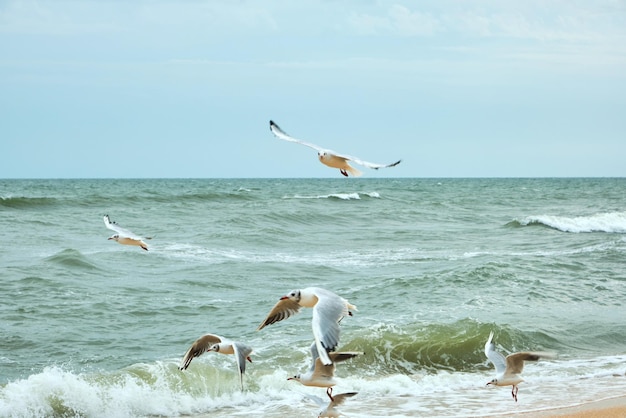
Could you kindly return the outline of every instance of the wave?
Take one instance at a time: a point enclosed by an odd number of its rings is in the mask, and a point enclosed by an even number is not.
[[[34,209],[46,207],[55,205],[59,202],[56,198],[44,197],[8,197],[0,196],[0,207],[4,207],[14,209]]]
[[[314,416],[316,406],[308,400],[309,394],[323,395],[323,389],[305,387],[286,379],[293,374],[308,369],[310,340],[294,344],[265,338],[254,341],[255,353],[244,377],[245,391],[241,391],[233,357],[208,353],[194,360],[185,372],[178,370],[179,357],[134,364],[112,371],[94,371],[72,370],[69,365],[47,367],[25,378],[12,381],[0,387],[0,416],[24,417],[39,416],[137,417],[154,416],[226,417],[233,416]],[[378,324],[351,332],[341,351],[364,351],[363,355],[341,364],[336,373],[339,381],[334,394],[349,391],[359,392],[356,401],[341,408],[350,416],[482,416],[510,412],[511,400],[507,390],[489,390],[484,384],[493,377],[493,366],[486,361],[482,348],[490,330],[496,332],[496,344],[502,352],[532,349],[558,350],[560,343],[541,333],[525,332],[512,327],[465,319],[447,324],[413,323],[401,326]],[[581,396],[605,396],[607,384],[617,392],[626,390],[623,366],[626,355],[542,361],[528,365],[524,372],[528,382],[519,390],[526,408],[541,408],[558,401],[574,403],[582,400]],[[561,391],[565,384],[569,388],[565,394]]]
[[[347,351],[365,351],[367,356],[356,359],[345,367],[363,368],[375,364],[374,371],[381,374],[402,373],[409,374],[429,372],[434,373],[444,370],[452,372],[468,372],[474,370],[487,368],[483,351],[485,342],[490,331],[496,332],[498,343],[517,351],[542,348],[544,350],[555,350],[563,346],[559,341],[540,332],[527,332],[511,327],[479,322],[472,319],[465,319],[449,323],[416,323],[399,326],[381,324],[356,332],[356,336],[340,349]]]
[[[375,199],[380,198],[379,192],[371,192],[367,193],[363,192],[360,193],[356,192],[351,193],[334,193],[322,195],[303,195],[285,196],[284,199],[326,199],[349,200],[361,200],[362,197],[375,198]]]
[[[76,268],[75,267],[84,269],[89,270],[101,270],[96,265],[89,262],[87,258],[81,252],[74,249],[66,249],[46,258],[45,261],[66,267]]]
[[[529,226],[544,226],[565,232],[579,233],[592,232],[626,233],[626,212],[609,212],[607,213],[599,213],[594,215],[573,217],[546,215],[529,216],[523,219],[510,222],[508,226],[518,226],[522,227]]]
[[[108,372],[80,373],[56,366],[49,367],[24,379],[17,380],[0,387],[0,416],[24,417],[39,416],[137,417],[156,416],[226,417],[231,416],[315,416],[316,408],[308,399],[313,393],[321,396],[324,389],[304,387],[287,379],[295,365],[288,370],[282,367],[262,368],[257,362],[250,365],[244,380],[245,390],[241,392],[232,359],[215,354],[199,357],[185,373],[178,370],[174,360],[135,364],[120,370]],[[337,368],[338,383],[334,394],[349,391],[359,392],[354,402],[347,403],[341,408],[349,416],[480,416],[511,412],[510,390],[486,387],[484,383],[493,377],[493,368],[486,365],[476,370],[460,372],[441,370],[436,373],[401,373],[383,374],[362,368],[348,368],[349,361]],[[623,368],[624,355],[579,359],[554,360],[531,364],[523,370],[526,383],[519,389],[524,401],[518,409],[531,411],[551,406],[570,405],[607,396],[606,388],[611,387],[615,394],[626,390]],[[564,384],[569,389],[563,392]]]

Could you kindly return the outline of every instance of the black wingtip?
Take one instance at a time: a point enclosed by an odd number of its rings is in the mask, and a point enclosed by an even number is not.
[[[270,130],[273,126],[277,126],[275,122],[272,121],[274,120],[270,120],[269,122],[270,126]]]

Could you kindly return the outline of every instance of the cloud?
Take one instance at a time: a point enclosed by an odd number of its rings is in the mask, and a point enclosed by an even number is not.
[[[514,39],[536,41],[592,41],[605,40],[609,37],[616,37],[623,40],[626,36],[626,17],[623,2],[608,0],[598,2],[556,1],[546,2],[535,0],[528,0],[523,2],[477,1],[444,1],[407,6],[398,3],[390,5],[386,2],[376,3],[380,6],[363,13],[352,13],[347,17],[348,26],[358,35],[392,35],[412,37],[424,37],[436,35],[452,40],[467,36],[472,37]]]
[[[255,3],[182,1],[176,2],[164,0],[150,1],[141,0],[129,2],[112,0],[92,1],[88,0],[80,1],[65,0],[49,1],[21,0],[10,0],[0,5],[0,33],[70,35],[89,33],[98,33],[107,34],[119,32],[130,32],[146,30],[169,33],[193,29],[216,33],[225,31],[272,30],[276,28],[276,24],[268,11]]]
[[[412,11],[408,8],[402,5],[395,4],[388,9],[386,15],[382,16],[376,16],[368,14],[363,14],[352,13],[348,19],[349,25],[353,27],[358,33],[371,35],[385,33],[403,36],[427,36],[435,34],[440,26],[440,21],[429,13],[425,13],[418,11]]]

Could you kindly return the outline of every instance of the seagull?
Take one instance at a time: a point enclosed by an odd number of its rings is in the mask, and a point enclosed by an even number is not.
[[[341,416],[342,414],[334,408],[344,403],[347,398],[357,395],[357,392],[349,392],[347,393],[343,393],[336,395],[331,399],[330,403],[326,404],[324,400],[316,396],[312,395],[307,395],[307,397],[316,403],[320,407],[323,409],[318,413],[318,418],[323,417],[336,418]]]
[[[332,387],[338,383],[334,378],[335,363],[348,360],[364,353],[361,352],[333,352],[329,354],[332,364],[328,365],[323,364],[319,357],[315,341],[310,348],[312,359],[310,368],[305,374],[298,374],[287,379],[297,381],[306,386],[321,387],[326,387],[329,398],[334,401],[332,394]]]
[[[138,246],[147,251],[148,249],[147,244],[142,240],[147,239],[152,239],[150,238],[143,238],[136,235],[130,231],[123,228],[116,223],[111,221],[108,215],[104,215],[104,222],[107,228],[112,230],[117,233],[108,238],[108,240],[114,240],[120,244],[129,245],[133,245]]]
[[[325,149],[313,144],[290,136],[283,131],[277,124],[270,120],[270,129],[274,135],[280,139],[301,144],[314,149],[318,152],[318,157],[321,163],[332,168],[338,168],[343,176],[348,177],[348,173],[355,177],[362,175],[361,171],[349,165],[348,162],[352,161],[357,164],[373,169],[377,170],[381,168],[392,167],[397,165],[402,161],[400,160],[390,164],[380,164],[368,162],[352,156],[337,153],[331,150]]]
[[[489,360],[493,363],[496,369],[497,377],[488,382],[487,385],[502,386],[512,386],[512,397],[517,403],[518,384],[524,381],[519,375],[523,371],[524,361],[536,361],[542,358],[554,358],[554,354],[542,352],[521,352],[510,354],[506,358],[500,353],[495,350],[495,343],[492,342],[493,332],[491,332],[485,346],[485,354]]]
[[[339,325],[340,320],[347,315],[352,316],[352,310],[357,311],[356,307],[343,298],[325,289],[313,287],[303,289],[294,290],[280,299],[272,309],[257,329],[257,332],[266,326],[283,320],[299,312],[302,307],[313,308],[312,321],[312,328],[316,346],[321,360],[324,365],[332,365],[332,360],[327,353],[335,350],[339,342],[339,336],[340,332]]]
[[[206,334],[195,341],[187,351],[184,356],[179,367],[180,370],[186,370],[190,364],[193,358],[198,357],[204,353],[213,351],[223,354],[234,354],[237,362],[241,386],[243,391],[243,374],[245,373],[246,361],[252,362],[250,355],[253,351],[252,348],[242,343],[234,341],[230,341],[220,336],[213,334]]]

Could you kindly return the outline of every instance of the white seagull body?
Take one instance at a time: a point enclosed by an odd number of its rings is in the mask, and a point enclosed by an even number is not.
[[[332,389],[337,383],[334,377],[335,368],[335,364],[355,357],[364,353],[361,352],[333,352],[328,354],[333,364],[327,365],[323,364],[319,357],[315,341],[310,348],[312,359],[310,368],[305,374],[298,374],[287,379],[297,381],[306,386],[327,388],[327,394],[332,401]]]
[[[313,308],[312,321],[312,328],[316,346],[321,360],[324,365],[331,365],[332,361],[327,352],[334,351],[339,343],[339,337],[340,333],[339,322],[343,317],[352,315],[352,310],[356,311],[356,307],[343,298],[325,289],[313,287],[303,289],[294,290],[280,299],[268,314],[266,318],[259,326],[257,330],[260,330],[266,326],[287,318],[299,312],[302,307]]]
[[[131,245],[138,246],[147,251],[149,246],[142,240],[151,238],[143,238],[135,234],[128,230],[123,228],[116,223],[111,221],[108,215],[104,215],[104,223],[107,228],[116,232],[117,233],[108,238],[108,240],[114,240],[120,244],[127,245]]]
[[[349,172],[353,176],[360,176],[362,173],[357,169],[349,165],[349,161],[352,161],[357,164],[373,169],[377,170],[381,168],[392,167],[397,165],[402,161],[400,160],[390,164],[380,164],[368,162],[352,156],[337,153],[331,150],[323,148],[311,143],[292,137],[284,132],[277,124],[270,120],[270,129],[274,135],[280,139],[301,144],[310,147],[317,151],[320,162],[332,168],[336,168],[340,170],[341,174],[347,177]]]
[[[318,418],[322,417],[333,418],[337,418],[343,415],[335,408],[344,403],[347,398],[357,395],[357,392],[350,392],[348,393],[343,393],[335,395],[327,405],[324,400],[316,396],[312,395],[307,395],[310,399],[314,401],[318,406],[322,408],[318,414]]]
[[[493,336],[493,332],[491,332],[485,346],[485,354],[495,367],[497,376],[486,385],[503,386],[512,386],[512,397],[517,403],[518,384],[524,381],[519,375],[522,371],[524,366],[524,361],[536,361],[542,358],[553,358],[555,354],[542,352],[520,352],[511,354],[505,357],[500,353],[495,350],[495,343],[492,342]]]
[[[206,352],[214,351],[223,354],[227,354],[234,355],[237,363],[241,386],[243,390],[243,374],[245,373],[246,361],[252,362],[250,356],[254,349],[242,343],[228,340],[220,336],[213,334],[206,334],[195,341],[187,351],[184,356],[179,367],[180,371],[187,369],[193,358],[198,357]]]

